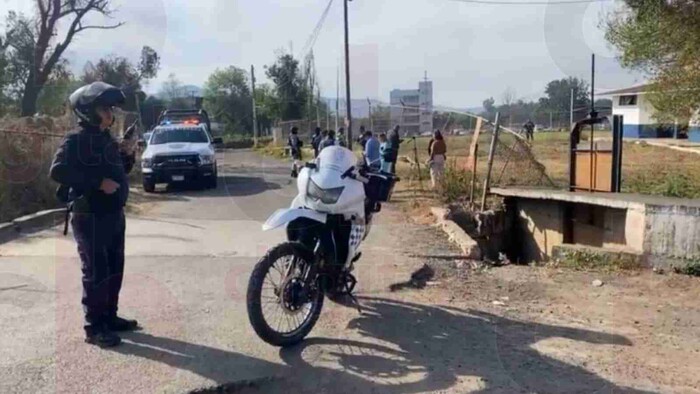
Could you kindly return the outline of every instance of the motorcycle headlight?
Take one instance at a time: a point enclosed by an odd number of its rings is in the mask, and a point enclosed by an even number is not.
[[[212,155],[201,155],[200,153],[199,158],[201,166],[202,165],[208,165],[213,164],[214,160],[214,156]]]
[[[320,201],[325,204],[335,204],[339,199],[345,187],[332,188],[328,189],[323,189],[314,183],[310,178],[309,180],[307,191],[307,196],[313,200]]]
[[[151,158],[144,158],[143,160],[142,158],[141,164],[142,168],[151,168],[153,164],[153,159]]]

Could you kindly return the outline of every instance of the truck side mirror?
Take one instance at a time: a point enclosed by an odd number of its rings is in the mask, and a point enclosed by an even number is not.
[[[217,137],[213,138],[213,144],[223,144],[223,139],[220,137]]]

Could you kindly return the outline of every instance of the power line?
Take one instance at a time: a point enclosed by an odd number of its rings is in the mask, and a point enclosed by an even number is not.
[[[557,5],[578,4],[599,3],[610,2],[615,0],[562,0],[540,1],[524,1],[502,0],[451,0],[451,1],[467,3],[479,4],[488,5]]]
[[[312,50],[319,36],[330,10],[334,0],[329,0],[329,1],[325,9],[315,27],[310,36],[307,40],[300,54],[304,57]]]
[[[329,0],[329,1],[320,18],[301,51],[299,59],[301,60],[310,54],[312,50],[326,20],[334,0]],[[278,90],[287,86],[294,82],[294,78],[285,78],[285,80],[280,80],[281,83],[275,87]],[[291,56],[294,57],[294,53],[290,53]]]

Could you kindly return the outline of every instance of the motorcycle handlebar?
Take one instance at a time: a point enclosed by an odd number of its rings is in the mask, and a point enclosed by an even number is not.
[[[357,171],[356,167],[352,166],[354,167],[349,168],[346,172],[341,175],[341,179],[344,179],[348,177],[354,180],[356,180],[363,183],[369,183],[369,179],[361,175],[359,171]]]

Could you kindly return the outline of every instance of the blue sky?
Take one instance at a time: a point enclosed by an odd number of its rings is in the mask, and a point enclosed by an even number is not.
[[[492,95],[498,102],[506,88],[511,88],[519,97],[536,100],[549,80],[570,76],[590,78],[590,52],[596,52],[598,57],[597,87],[601,89],[621,87],[644,80],[641,76],[621,70],[598,25],[602,16],[618,4],[620,0],[580,5],[481,5],[449,0],[354,0],[350,4],[353,99],[369,97],[387,101],[392,88],[414,88],[426,70],[433,81],[436,104],[458,107],[479,106],[484,99]],[[201,85],[213,70],[231,65],[249,69],[251,64],[256,65],[258,79],[264,82],[263,66],[274,61],[276,50],[300,52],[325,8],[326,0],[118,0],[113,21],[125,21],[126,25],[114,31],[89,31],[80,36],[69,50],[68,58],[78,72],[87,60],[94,60],[111,53],[137,59],[142,45],[154,47],[162,56],[162,70],[146,90],[156,91],[171,72],[185,84]],[[334,96],[337,70],[343,54],[342,0],[335,0],[314,48],[317,69],[323,96]],[[27,0],[0,0],[0,10],[4,15],[10,8],[31,12],[32,2]]]

